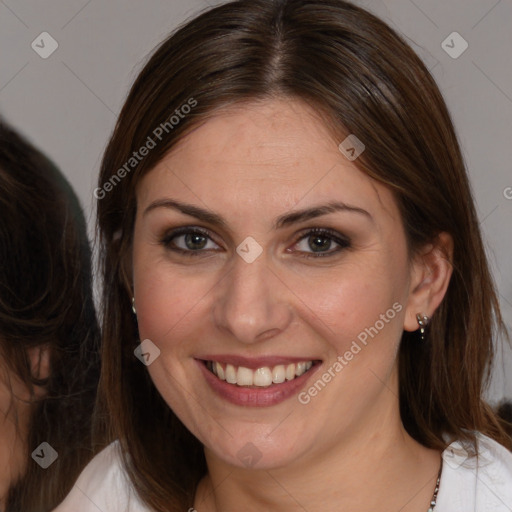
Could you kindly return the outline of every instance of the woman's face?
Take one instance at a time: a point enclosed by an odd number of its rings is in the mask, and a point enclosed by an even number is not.
[[[186,137],[139,183],[133,249],[133,275],[140,340],[149,340],[158,348],[147,370],[163,398],[192,433],[205,445],[207,456],[235,465],[268,468],[312,460],[356,435],[370,439],[398,421],[396,354],[404,326],[416,313],[410,303],[414,271],[407,258],[406,241],[398,208],[389,190],[363,173],[342,153],[322,122],[303,102],[287,100],[270,100],[220,112]]]

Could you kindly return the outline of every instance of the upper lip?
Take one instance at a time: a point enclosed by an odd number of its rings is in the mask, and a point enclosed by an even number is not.
[[[217,355],[208,355],[197,357],[196,359],[207,361],[211,361],[228,364],[239,367],[240,366],[255,370],[264,367],[273,367],[279,365],[284,365],[301,362],[315,361],[319,361],[319,358],[309,357],[269,356],[265,356],[250,358],[238,355],[224,354]]]

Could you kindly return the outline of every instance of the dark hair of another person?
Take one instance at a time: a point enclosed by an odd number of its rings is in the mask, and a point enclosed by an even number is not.
[[[403,332],[399,354],[399,397],[402,422],[410,435],[425,446],[441,450],[447,446],[443,433],[474,443],[477,430],[510,447],[511,441],[492,409],[481,397],[490,374],[494,337],[505,330],[493,281],[489,270],[467,174],[451,118],[436,83],[420,59],[399,35],[372,14],[342,0],[240,0],[217,6],[182,26],[158,47],[134,82],[105,152],[98,187],[109,182],[109,191],[98,195],[98,215],[104,295],[103,354],[104,366],[100,387],[101,406],[109,413],[111,438],[118,438],[124,451],[124,462],[138,494],[155,510],[180,511],[191,505],[197,484],[207,470],[202,447],[165,403],[152,383],[146,368],[132,355],[139,335],[131,308],[130,260],[135,216],[137,183],[186,135],[224,107],[277,98],[301,99],[316,110],[338,143],[353,132],[367,147],[354,164],[392,191],[401,213],[411,258],[441,232],[448,232],[454,239],[453,274],[444,300],[433,316],[425,342],[420,342],[418,333]],[[192,98],[197,103],[130,172],[118,172],[147,141],[157,127]]]
[[[91,282],[91,256],[84,217],[76,196],[65,179],[46,157],[7,125],[0,120],[0,353],[10,369],[27,387],[33,399],[27,446],[27,468],[23,476],[11,486],[7,500],[6,512],[45,512],[54,509],[70,490],[77,477],[94,452],[91,440],[91,424],[99,374],[99,349],[100,335],[94,307]],[[48,348],[50,357],[50,372],[47,379],[39,379],[32,375],[27,351],[35,347]],[[41,468],[31,457],[31,452],[43,442],[48,442],[59,455],[47,469]],[[34,386],[43,387],[44,394],[35,399]]]

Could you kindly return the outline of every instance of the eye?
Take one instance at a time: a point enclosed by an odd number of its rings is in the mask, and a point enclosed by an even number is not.
[[[221,247],[213,241],[209,232],[197,227],[182,227],[167,233],[162,237],[161,242],[168,250],[188,256],[198,256],[207,251],[217,250]],[[331,256],[350,246],[350,240],[346,237],[335,231],[323,228],[315,228],[307,231],[298,239],[294,246],[300,252],[306,254],[302,257],[311,257],[315,258],[322,257]]]
[[[211,238],[210,234],[206,231],[199,228],[183,227],[174,230],[168,233],[161,239],[161,243],[169,250],[189,256],[196,256],[206,251],[219,249],[219,247]]]
[[[314,228],[303,234],[296,243],[294,247],[298,248],[300,252],[306,253],[306,257],[324,257],[333,255],[350,246],[350,240],[341,234],[331,230],[323,228]],[[332,250],[331,249],[334,245],[338,246]]]

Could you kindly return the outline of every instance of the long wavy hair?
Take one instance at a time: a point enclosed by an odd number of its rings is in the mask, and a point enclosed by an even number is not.
[[[45,156],[4,122],[0,120],[0,352],[6,366],[26,387],[30,395],[30,416],[26,446],[26,471],[10,487],[6,501],[6,512],[46,512],[54,509],[68,493],[81,470],[99,447],[92,446],[92,420],[100,369],[99,352],[100,334],[94,306],[91,279],[91,256],[84,218],[76,196],[63,176]],[[32,373],[28,351],[39,347],[49,352],[49,377],[40,379]],[[43,442],[48,442],[58,454],[57,459],[45,470],[33,461],[30,454]],[[17,398],[13,396],[11,402],[16,411]],[[36,393],[36,387],[44,391]]]
[[[143,365],[132,354],[139,333],[131,310],[129,265],[135,217],[137,184],[182,138],[222,108],[237,103],[275,98],[299,98],[317,110],[339,142],[353,132],[367,147],[355,163],[363,171],[391,189],[400,210],[407,237],[409,257],[443,231],[454,237],[453,274],[445,298],[433,316],[425,343],[419,343],[416,333],[403,332],[399,354],[399,393],[401,420],[412,437],[427,447],[442,450],[447,446],[443,434],[474,442],[478,430],[510,448],[511,440],[483,396],[494,353],[493,343],[498,333],[505,331],[482,240],[467,173],[450,115],[435,81],[418,56],[400,36],[375,16],[343,0],[238,0],[207,10],[179,28],[154,51],[132,86],[104,155],[96,196],[103,282],[103,369],[100,387],[101,406],[109,418],[110,437],[120,439],[126,468],[137,493],[150,506],[159,511],[180,511],[191,505],[197,483],[207,471],[202,448],[160,396]],[[126,166],[134,152],[147,143],[159,126],[162,138],[135,167]],[[197,105],[176,123],[165,123],[175,110],[192,99]]]

